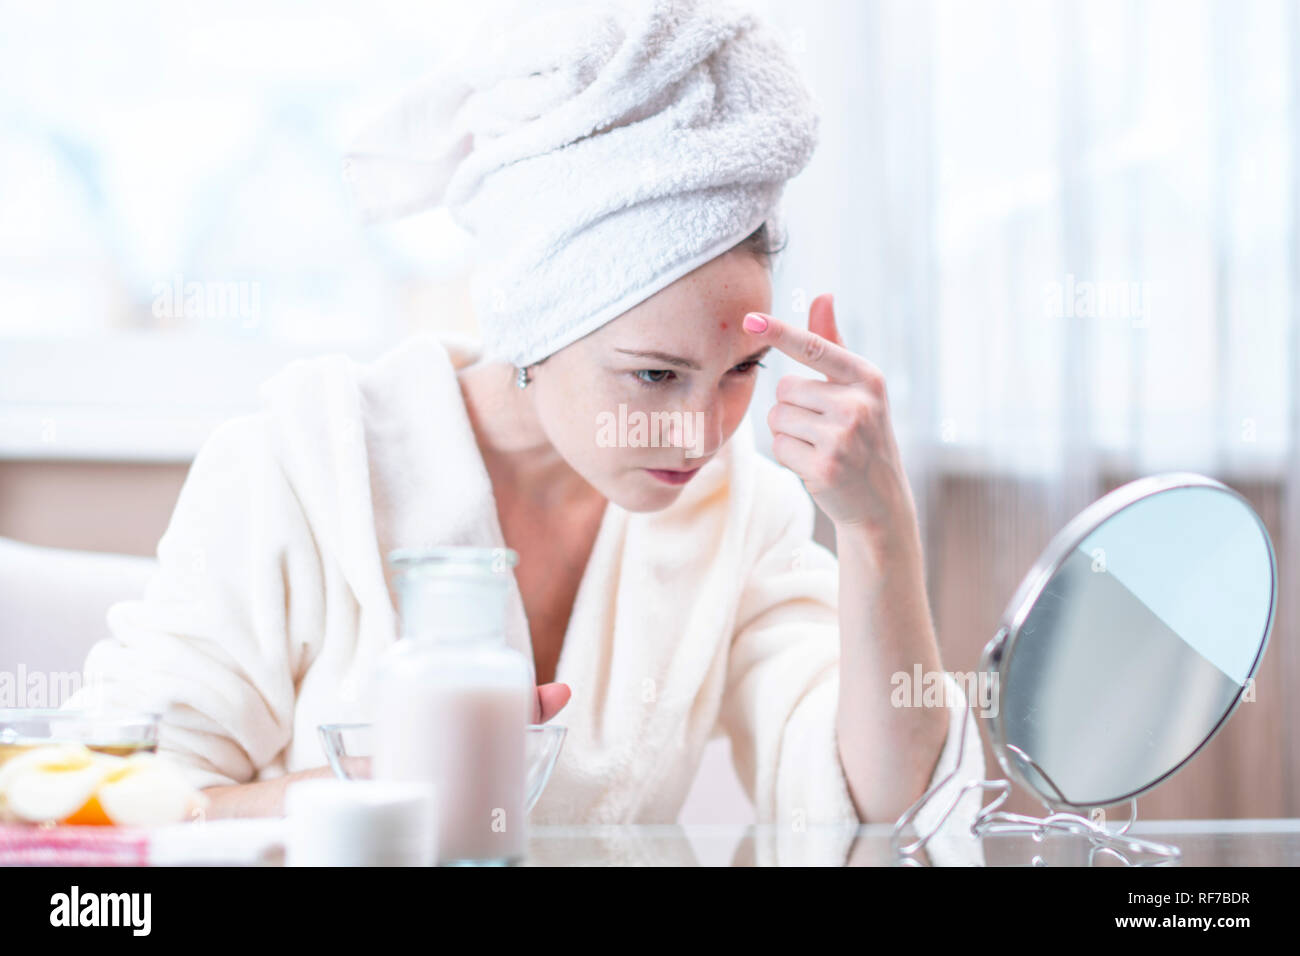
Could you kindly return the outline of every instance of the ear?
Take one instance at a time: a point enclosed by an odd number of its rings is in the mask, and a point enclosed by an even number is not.
[[[808,327],[810,331],[838,345],[843,345],[835,320],[832,294],[826,293],[815,298],[810,306]]]

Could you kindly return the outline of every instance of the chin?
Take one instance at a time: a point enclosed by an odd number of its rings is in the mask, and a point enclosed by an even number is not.
[[[655,479],[637,470],[624,481],[620,482],[615,494],[607,495],[608,498],[626,511],[643,513],[663,510],[675,502],[685,486],[668,486],[654,487]]]
[[[663,510],[675,502],[680,493],[670,491],[667,496],[652,501],[646,496],[641,496],[638,500],[626,503],[620,503],[620,507],[629,512],[638,513],[650,513]]]

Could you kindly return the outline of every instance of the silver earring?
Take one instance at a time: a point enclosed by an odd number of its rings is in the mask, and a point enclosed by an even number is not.
[[[526,367],[519,367],[518,370],[516,383],[519,389],[525,389],[531,380]]]

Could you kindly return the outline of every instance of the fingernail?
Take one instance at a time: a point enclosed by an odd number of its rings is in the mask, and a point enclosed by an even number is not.
[[[745,316],[743,323],[743,327],[747,330],[753,332],[762,332],[766,330],[768,325],[767,319],[759,313],[750,313]]]

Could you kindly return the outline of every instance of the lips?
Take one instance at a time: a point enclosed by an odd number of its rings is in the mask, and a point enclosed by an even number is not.
[[[665,484],[680,485],[687,483],[700,469],[698,465],[695,469],[686,470],[645,469],[649,474]]]

